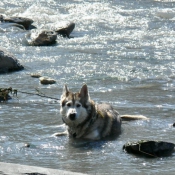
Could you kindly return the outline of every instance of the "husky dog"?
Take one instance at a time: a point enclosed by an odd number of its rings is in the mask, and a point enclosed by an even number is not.
[[[118,136],[121,132],[121,119],[119,114],[111,105],[107,104],[95,104],[93,100],[91,100],[89,95],[88,88],[86,84],[84,84],[80,90],[80,92],[72,93],[74,92],[69,91],[67,85],[65,85],[63,89],[63,94],[61,95],[60,106],[61,104],[60,113],[61,113],[63,122],[67,125],[68,129],[68,133],[70,137],[94,140],[99,140],[107,137],[114,136]]]

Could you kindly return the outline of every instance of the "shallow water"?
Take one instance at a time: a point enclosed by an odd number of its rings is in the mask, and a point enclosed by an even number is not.
[[[0,24],[0,45],[14,54],[25,67],[24,71],[0,75],[0,87],[10,87],[23,91],[35,93],[37,88],[46,95],[60,99],[63,86],[66,82],[71,90],[78,92],[83,83],[87,83],[91,98],[97,102],[106,102],[111,104],[122,114],[140,114],[149,117],[150,121],[141,121],[123,122],[122,133],[116,140],[85,143],[72,141],[65,137],[55,137],[51,135],[56,132],[64,130],[59,112],[59,101],[20,93],[9,102],[0,104],[0,161],[60,169],[93,174],[174,174],[175,152],[170,157],[150,159],[137,157],[123,152],[122,147],[126,142],[144,139],[162,140],[175,143],[174,129],[173,127],[175,111],[175,65],[174,60],[175,48],[175,1],[169,0],[142,0],[138,1],[122,0],[109,1],[105,0],[84,1],[54,0],[47,1],[43,0],[38,1],[26,0],[12,1],[0,0],[0,13],[9,16],[19,16],[32,18],[36,27],[50,29],[74,21],[76,25],[72,34],[73,38],[69,39],[58,37],[56,45],[45,47],[39,47],[27,46],[25,36],[27,32],[17,28]],[[54,85],[40,85],[39,80],[30,77],[29,73],[38,73],[53,78],[58,82]],[[24,147],[25,143],[29,143],[31,147]]]

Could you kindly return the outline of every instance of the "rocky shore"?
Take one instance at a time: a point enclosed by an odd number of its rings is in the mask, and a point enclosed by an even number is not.
[[[86,174],[73,172],[67,171],[54,169],[38,167],[36,166],[31,166],[21,165],[17,164],[9,163],[0,162],[0,174],[3,173],[1,174],[8,175],[19,175],[23,174],[30,175],[60,175],[58,174],[67,175],[84,175]]]

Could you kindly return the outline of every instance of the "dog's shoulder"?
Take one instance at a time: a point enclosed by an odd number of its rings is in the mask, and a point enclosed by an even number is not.
[[[97,120],[101,121],[100,124],[100,129],[101,137],[103,138],[107,136],[118,136],[118,135],[121,131],[121,121],[122,123],[119,113],[109,104],[103,103],[95,105],[97,106],[97,113],[98,117]]]

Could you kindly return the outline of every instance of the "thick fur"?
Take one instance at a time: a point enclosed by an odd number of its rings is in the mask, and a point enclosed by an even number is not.
[[[61,104],[60,113],[61,113],[63,122],[67,125],[68,129],[68,133],[70,137],[77,138],[88,139],[93,140],[97,140],[112,136],[118,136],[121,132],[121,119],[118,112],[110,105],[108,104],[95,104],[90,98],[87,85],[86,84],[81,87],[80,92],[72,93],[74,92],[69,91],[66,85],[65,85],[63,89],[63,94],[61,95],[60,106]]]

